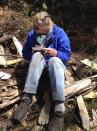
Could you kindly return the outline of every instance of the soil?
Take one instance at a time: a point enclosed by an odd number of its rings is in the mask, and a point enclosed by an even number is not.
[[[89,26],[87,25],[84,25],[82,29],[80,26],[74,26],[73,24],[73,28],[71,25],[66,31],[70,37],[72,49],[73,50],[72,53],[70,62],[73,63],[80,63],[80,60],[87,58],[93,59],[96,55],[96,53],[95,49],[97,45],[97,35],[96,37],[97,30],[96,26],[92,26],[90,23]],[[32,28],[33,24],[31,20],[33,18],[26,16],[24,12],[20,12],[12,9],[7,6],[1,6],[0,9],[0,39],[4,34],[11,35],[15,35],[19,40],[22,44],[23,44],[26,37],[28,31]],[[64,127],[64,131],[65,131],[66,128],[66,131],[82,131],[82,129],[80,129],[75,123],[75,126],[74,127],[71,123],[71,128],[69,124],[69,129],[66,127]],[[0,70],[10,73],[14,73],[14,71],[15,67],[11,67],[7,69],[3,67],[0,67]],[[29,115],[28,125],[32,126],[31,125],[32,123],[36,124],[35,123]],[[3,114],[1,119],[0,117],[0,123],[1,123],[5,120],[6,120],[7,115],[6,117],[5,113],[4,116]],[[21,128],[20,130],[21,126],[14,129],[12,130],[17,131],[23,131],[26,129]],[[34,108],[37,108],[38,111],[37,111],[39,115],[40,110],[38,110],[38,106],[36,104]],[[18,72],[17,70],[17,74],[19,73],[20,75],[20,71]],[[32,114],[34,114],[34,111],[32,111]],[[31,130],[29,129],[28,129],[29,131]],[[90,50],[91,47],[91,52]],[[88,26],[86,27],[84,26]],[[89,28],[89,32],[88,30]],[[2,130],[1,128],[0,130]],[[22,69],[22,66],[21,67]]]

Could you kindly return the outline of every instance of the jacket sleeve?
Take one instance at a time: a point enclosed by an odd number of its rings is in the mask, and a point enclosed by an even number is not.
[[[68,37],[64,31],[65,30],[61,30],[58,37],[57,43],[58,47],[57,48],[57,57],[58,57],[64,62],[68,62],[70,58],[71,53],[70,42],[69,38]]]
[[[27,38],[26,39],[25,43],[23,47],[22,54],[23,54],[23,58],[27,61],[31,61],[30,60],[32,56],[32,49],[30,37],[32,37],[28,34]]]

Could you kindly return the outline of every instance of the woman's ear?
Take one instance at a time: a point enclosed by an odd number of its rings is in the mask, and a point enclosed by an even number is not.
[[[45,19],[45,24],[48,25],[50,21],[50,19],[51,18],[47,17]]]

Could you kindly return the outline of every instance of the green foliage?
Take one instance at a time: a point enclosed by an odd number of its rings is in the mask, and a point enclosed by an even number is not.
[[[95,71],[96,73],[96,70],[93,65],[92,63],[90,68],[88,65],[86,68],[88,71],[89,75],[92,75]]]
[[[45,2],[43,4],[43,9],[47,10],[47,6]]]
[[[91,109],[97,110],[97,98],[93,98],[95,99],[89,99],[85,100],[85,103],[88,110],[93,110]]]

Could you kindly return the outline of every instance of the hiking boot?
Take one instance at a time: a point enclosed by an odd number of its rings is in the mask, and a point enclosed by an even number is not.
[[[30,97],[23,97],[14,115],[13,118],[19,121],[20,122],[24,120],[30,107],[32,100]]]
[[[13,118],[11,118],[11,119],[6,121],[6,123],[4,123],[3,127],[6,129],[11,129],[20,124],[21,123],[17,120]]]
[[[50,123],[49,121],[48,131],[62,131],[64,120],[64,113],[62,112],[57,111],[56,113],[55,111],[51,118]]]

